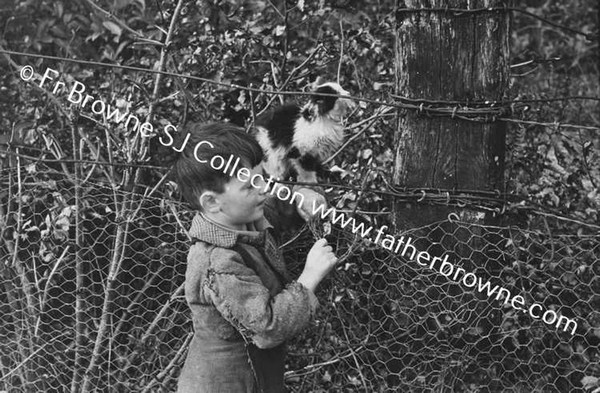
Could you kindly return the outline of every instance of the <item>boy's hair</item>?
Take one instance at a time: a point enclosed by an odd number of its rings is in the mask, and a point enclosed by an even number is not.
[[[183,197],[194,209],[201,210],[199,196],[205,191],[224,192],[224,185],[231,180],[231,176],[227,173],[213,169],[210,164],[210,159],[216,155],[220,155],[227,161],[232,153],[235,160],[238,156],[240,160],[239,168],[244,166],[250,169],[260,163],[263,158],[263,152],[257,141],[240,127],[227,123],[212,123],[208,124],[194,123],[187,126],[174,143],[173,147],[180,149],[189,132],[189,139],[174,165],[177,182]],[[206,162],[202,163],[197,160],[194,153],[197,144],[203,141],[209,142],[215,147],[213,148],[207,143],[201,143],[196,152],[197,156]]]

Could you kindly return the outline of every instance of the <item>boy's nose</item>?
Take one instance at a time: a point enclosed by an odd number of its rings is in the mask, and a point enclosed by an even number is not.
[[[260,195],[264,195],[264,194],[268,193],[269,190],[268,189],[267,184],[262,177],[257,177],[258,180],[255,183],[255,184]]]

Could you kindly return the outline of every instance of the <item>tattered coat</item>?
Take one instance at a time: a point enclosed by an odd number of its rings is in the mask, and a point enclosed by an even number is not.
[[[272,228],[265,219],[256,222],[252,231],[236,231],[220,226],[199,213],[194,219],[189,233],[195,242],[189,251],[185,282],[185,295],[192,314],[194,333],[185,363],[180,375],[178,386],[178,393],[257,393],[280,393],[285,391],[283,381],[285,350],[285,341],[297,334],[306,327],[314,316],[318,302],[314,294],[300,283],[291,280],[272,235]]]

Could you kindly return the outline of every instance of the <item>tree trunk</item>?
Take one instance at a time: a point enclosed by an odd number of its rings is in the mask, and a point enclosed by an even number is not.
[[[412,99],[421,99],[433,101],[494,101],[504,99],[507,91],[509,72],[509,12],[504,10],[482,10],[474,12],[456,13],[452,9],[477,9],[504,6],[501,0],[468,1],[464,0],[411,0],[397,3],[396,77],[398,95]],[[396,157],[393,180],[396,185],[411,188],[429,188],[481,190],[503,190],[505,124],[501,122],[481,123],[462,120],[452,116],[440,117],[427,116],[425,110],[400,113],[398,127],[395,137]],[[445,219],[450,211],[447,206],[435,207],[420,204],[415,206],[396,206],[398,229],[423,225]],[[458,106],[453,103],[424,103],[423,108],[452,108]],[[464,209],[459,214],[462,219],[473,219],[473,215]],[[420,8],[428,8],[428,10],[413,11]]]

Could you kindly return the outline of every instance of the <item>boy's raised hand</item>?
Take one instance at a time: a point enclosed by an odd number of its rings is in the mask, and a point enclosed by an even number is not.
[[[333,268],[337,262],[337,258],[335,255],[331,246],[327,244],[327,240],[323,238],[315,242],[308,254],[304,269],[297,281],[299,282],[314,292],[319,283]]]

